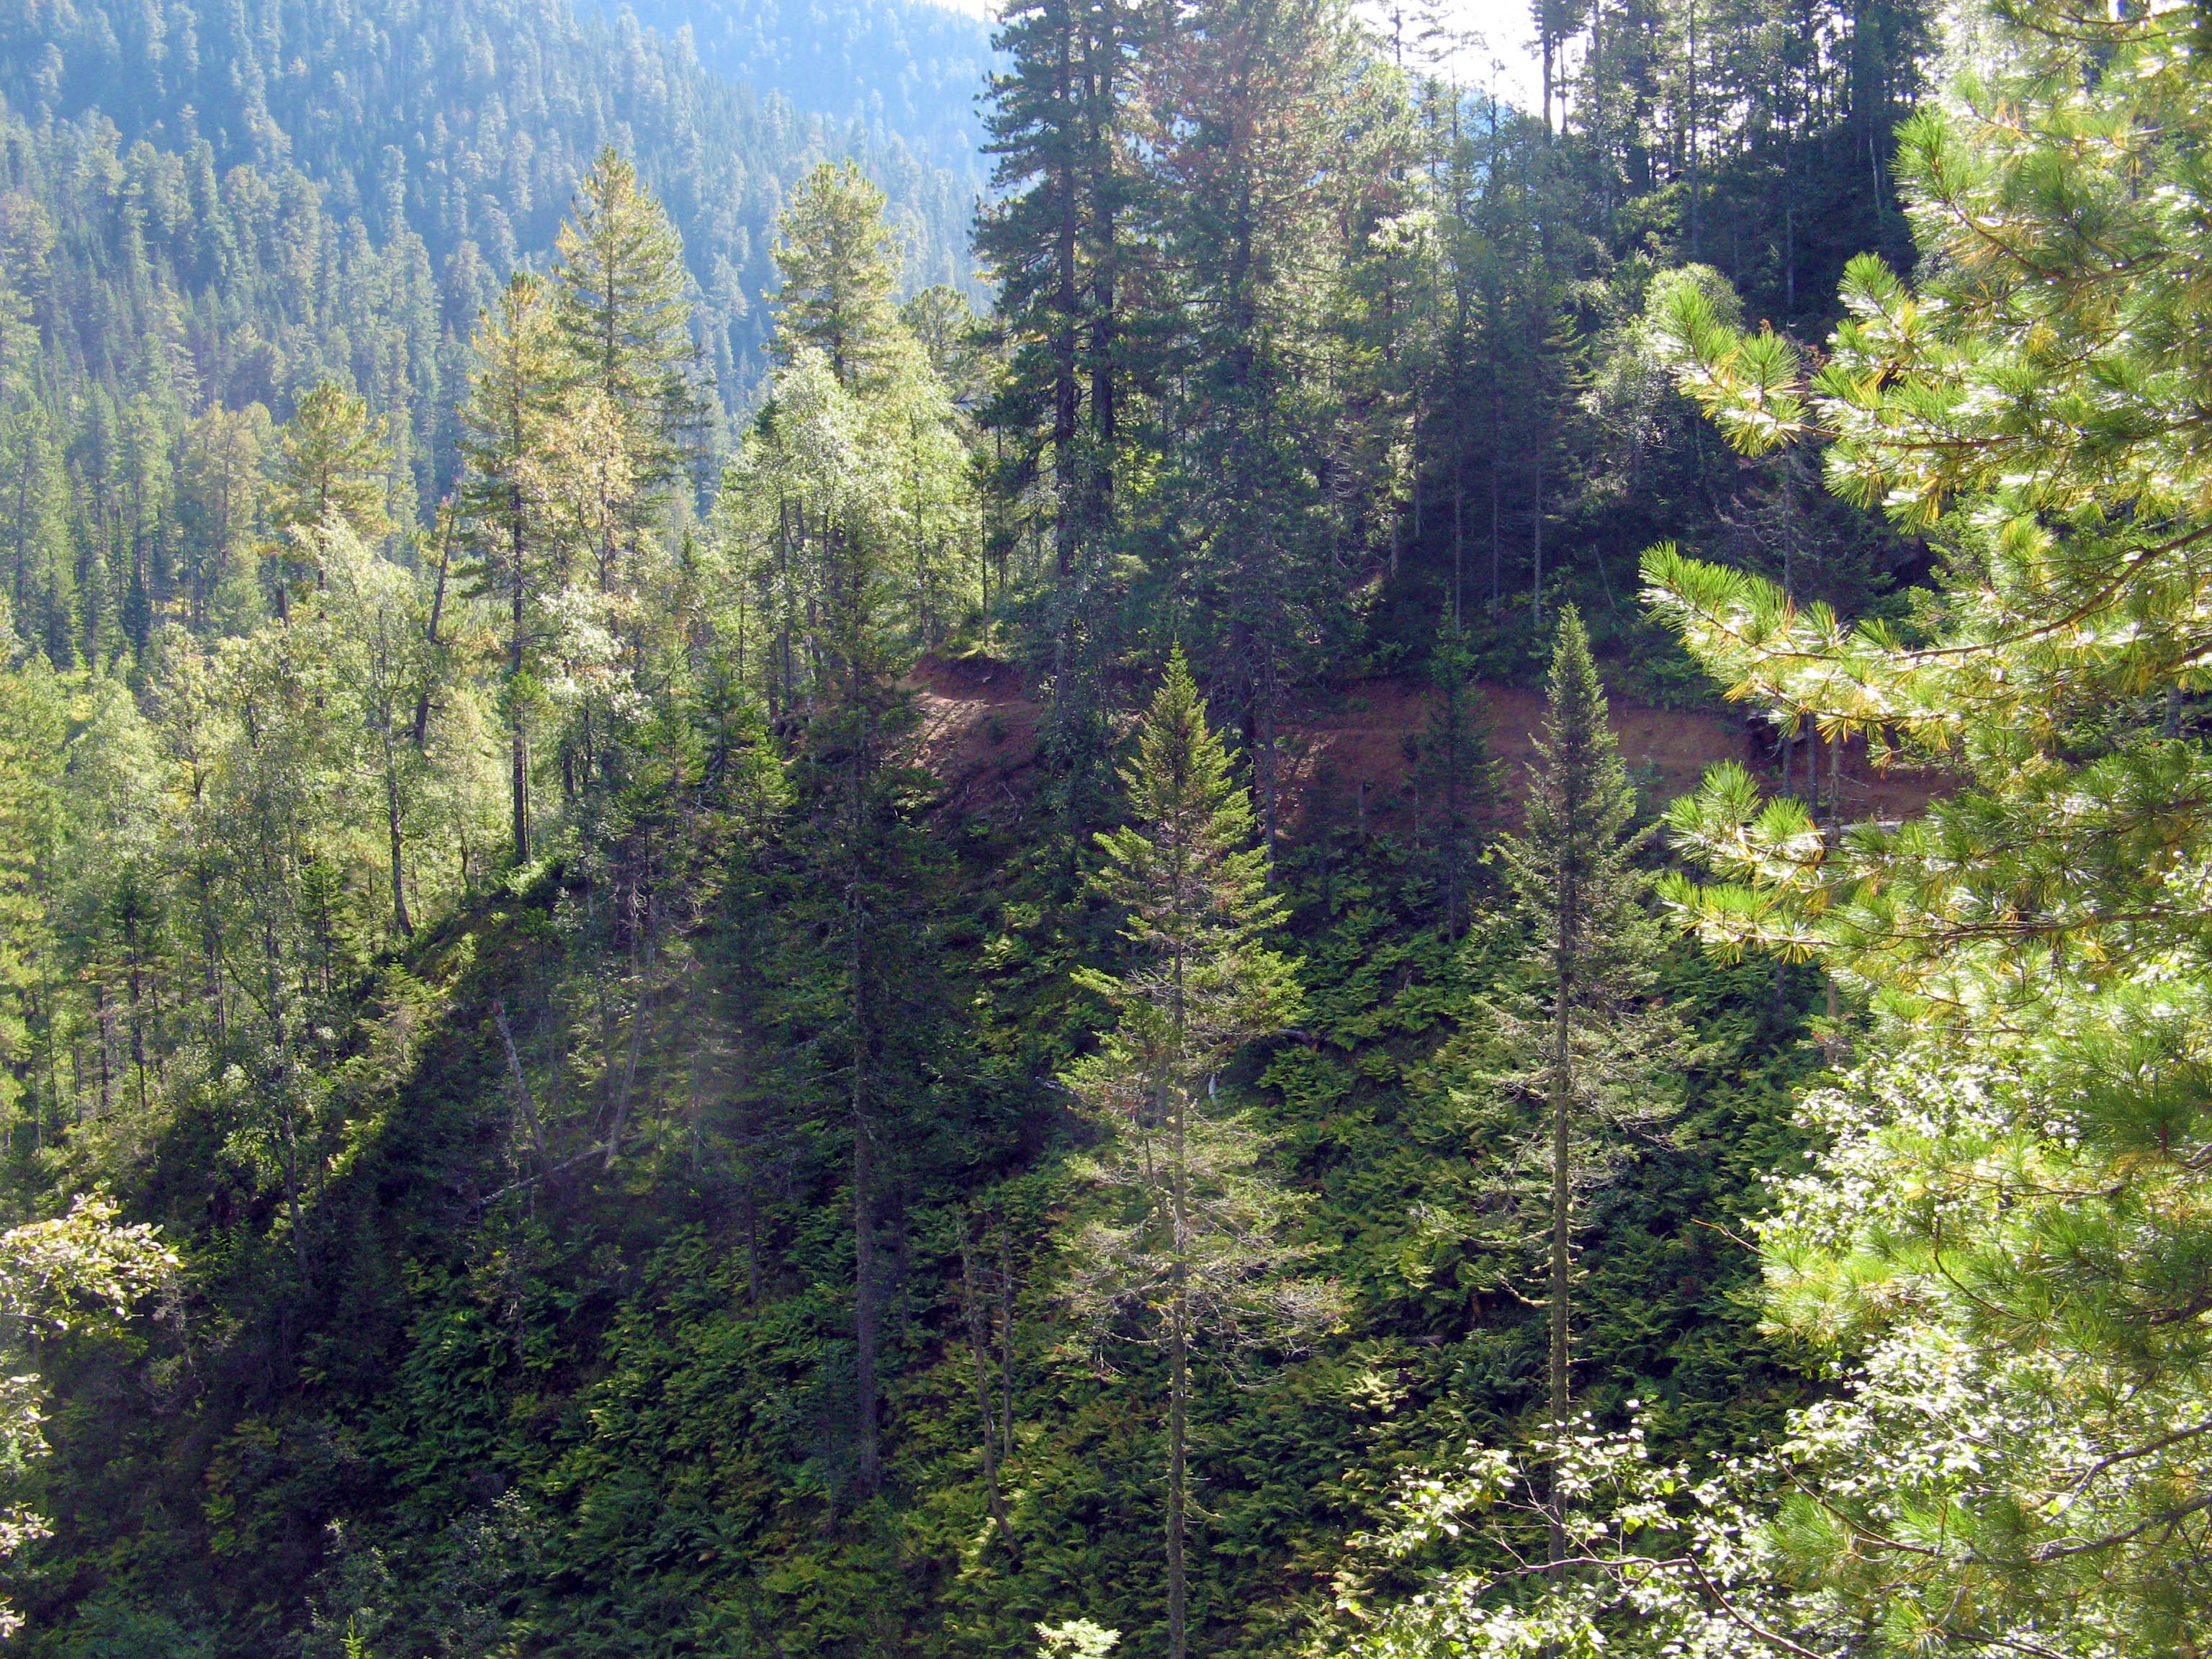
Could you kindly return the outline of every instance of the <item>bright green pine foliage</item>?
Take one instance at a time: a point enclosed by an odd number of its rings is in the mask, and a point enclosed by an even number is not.
[[[1675,290],[1673,332],[1684,382],[1747,452],[1807,432],[1826,438],[1832,487],[1938,539],[1948,563],[1942,594],[1911,640],[1881,622],[1849,625],[1819,605],[1799,613],[1757,579],[1657,552],[1648,564],[1656,604],[1737,695],[1784,705],[1794,717],[1963,768],[1979,787],[1916,827],[1856,830],[1830,852],[1787,809],[1746,835],[1742,782],[1729,777],[1676,828],[1762,890],[1717,889],[1702,908],[1717,933],[1801,948],[1828,939],[1838,966],[1932,1006],[1954,1006],[2024,954],[2096,976],[2190,932],[2191,903],[2171,881],[2203,837],[2195,746],[2168,742],[2163,698],[2191,695],[2211,614],[2201,545],[2212,502],[2201,414],[2212,371],[2203,336],[2202,84],[2193,15],[2177,8],[2067,42],[2069,13],[2027,5],[2021,21],[2046,30],[1906,126],[1903,159],[1920,235],[1942,264],[1931,283],[1915,290],[1870,258],[1851,266],[1832,354],[1809,381],[1784,341],[1723,327],[1696,289]]]
[[[393,523],[387,500],[394,459],[386,439],[368,414],[366,400],[349,394],[333,380],[321,380],[301,399],[296,412],[278,434],[270,521],[276,530],[319,526],[335,518],[358,535],[373,538],[388,531]]]
[[[1961,787],[1914,823],[1820,829],[1792,803],[1760,807],[1741,772],[1724,769],[1671,823],[1724,884],[1668,890],[1710,939],[1816,953],[1881,1013],[1863,1069],[1808,1103],[1808,1121],[1832,1142],[1814,1176],[1783,1188],[1763,1232],[1771,1317],[1847,1366],[1848,1390],[1801,1418],[1786,1448],[1795,1486],[1765,1536],[1837,1632],[1867,1619],[1887,1650],[2191,1653],[2211,1589],[2202,1569],[2212,1399],[2212,1217],[2203,1204],[2207,837],[2198,660],[2207,643],[2204,293],[2203,18],[2174,7],[2124,21],[2033,3],[2009,9],[1948,100],[1907,125],[1905,177],[1934,274],[1913,289],[1870,259],[1853,266],[1831,356],[1809,381],[1780,341],[1725,330],[1686,288],[1674,318],[1681,378],[1747,451],[1804,432],[1826,439],[1832,488],[1929,533],[1946,555],[1945,581],[1911,631],[1792,608],[1764,582],[1662,550],[1648,564],[1656,603],[1736,693],[1954,767]]]
[[[556,238],[557,325],[580,380],[611,402],[635,412],[636,468],[645,483],[664,484],[694,449],[705,410],[695,383],[698,349],[692,337],[683,243],[659,201],[640,184],[635,166],[611,146],[604,149],[578,185],[571,212]]]
[[[894,370],[902,332],[893,302],[900,267],[898,241],[884,216],[885,196],[849,161],[838,166],[823,163],[805,179],[781,221],[773,252],[781,283],[776,297],[776,356],[785,362],[805,346],[823,352],[841,386],[863,386]]]

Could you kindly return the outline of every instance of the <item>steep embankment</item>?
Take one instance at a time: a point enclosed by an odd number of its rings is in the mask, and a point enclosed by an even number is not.
[[[1413,764],[1430,725],[1435,693],[1418,681],[1376,678],[1310,693],[1289,722],[1285,823],[1294,834],[1323,819],[1378,830],[1403,828],[1415,812]],[[1014,666],[987,659],[928,657],[918,664],[908,680],[920,719],[921,759],[944,780],[946,811],[955,814],[989,813],[1024,801],[1034,784],[1042,709]],[[1615,697],[1611,719],[1624,758],[1651,800],[1662,804],[1694,788],[1708,768],[1731,760],[1743,763],[1771,787],[1781,784],[1771,728],[1759,714],[1665,709]],[[1863,744],[1851,744],[1838,758],[1838,778],[1846,815],[1852,819],[1891,819],[1916,815],[1944,787],[1935,775],[1869,764]],[[1498,767],[1505,813],[1520,797],[1543,710],[1540,693],[1523,687],[1483,686],[1480,691],[1489,751]],[[1820,759],[1822,792],[1828,791],[1828,756]]]

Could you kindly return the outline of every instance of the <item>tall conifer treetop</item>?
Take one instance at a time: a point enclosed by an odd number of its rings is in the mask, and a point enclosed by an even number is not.
[[[1097,836],[1107,861],[1094,880],[1097,892],[1121,910],[1123,938],[1153,963],[1127,980],[1087,975],[1085,982],[1126,1008],[1132,991],[1164,972],[1178,975],[1181,1054],[1193,1066],[1218,1063],[1229,1050],[1295,1016],[1295,980],[1285,960],[1258,943],[1284,917],[1283,900],[1267,890],[1264,853],[1251,844],[1256,826],[1248,792],[1236,782],[1227,747],[1207,724],[1206,705],[1178,646],[1140,729],[1137,757],[1121,773],[1134,823]]]
[[[393,459],[386,436],[387,422],[370,418],[366,401],[325,379],[307,392],[279,435],[275,496],[270,517],[277,529],[318,526],[335,517],[358,536],[373,540],[392,526],[386,511],[387,475]]]
[[[1637,799],[1608,722],[1608,704],[1578,611],[1569,605],[1555,626],[1544,717],[1528,771],[1523,833],[1499,839],[1531,986],[1518,1001],[1488,1008],[1513,1066],[1490,1082],[1506,1094],[1542,1100],[1545,1120],[1540,1160],[1544,1172],[1544,1242],[1547,1339],[1545,1418],[1555,1440],[1569,1433],[1572,1399],[1575,1255],[1586,1194],[1629,1156],[1620,1129],[1656,1121],[1686,1057],[1677,1022],[1667,1011],[1645,1006],[1661,932],[1644,906],[1652,878],[1635,863],[1650,833],[1636,830]],[[1560,1462],[1547,1465],[1546,1501],[1551,1562],[1565,1560],[1570,1540],[1559,1521]]]
[[[893,302],[902,258],[901,242],[884,218],[884,194],[849,161],[840,164],[821,163],[807,176],[779,222],[774,255],[783,285],[771,298],[778,311],[775,351],[785,362],[802,345],[822,349],[840,382],[848,386],[874,379],[891,368],[907,338]]]
[[[556,277],[559,329],[580,378],[630,413],[641,427],[648,478],[657,482],[670,477],[686,453],[696,447],[704,404],[692,381],[699,353],[690,330],[690,311],[682,240],[657,199],[641,186],[633,163],[609,146],[578,186],[570,216],[557,233]]]
[[[1534,740],[1535,759],[1528,770],[1524,830],[1499,842],[1512,885],[1523,910],[1547,921],[1529,939],[1530,965],[1572,1000],[1618,997],[1624,972],[1640,982],[1648,976],[1652,934],[1621,927],[1652,883],[1635,861],[1650,833],[1631,834],[1638,801],[1608,723],[1608,703],[1580,616],[1571,605],[1563,612],[1555,630],[1544,719]]]
[[[1079,970],[1075,978],[1115,1008],[1116,1023],[1064,1079],[1109,1138],[1080,1167],[1099,1187],[1126,1200],[1086,1225],[1075,1245],[1072,1291],[1106,1346],[1131,1338],[1164,1348],[1170,1364],[1164,1443],[1169,1654],[1180,1659],[1188,1651],[1188,1546],[1191,1530],[1190,1410],[1194,1355],[1209,1343],[1236,1350],[1297,1340],[1328,1323],[1339,1308],[1334,1287],[1286,1272],[1312,1251],[1285,1237],[1299,1203],[1260,1166],[1267,1144],[1245,1120],[1216,1107],[1215,1074],[1237,1050],[1295,1018],[1301,996],[1292,963],[1262,942],[1285,912],[1268,888],[1250,804],[1178,647],[1142,721],[1135,757],[1122,774],[1134,823],[1097,837],[1106,859],[1091,885],[1122,915],[1121,937],[1138,956],[1129,971]]]

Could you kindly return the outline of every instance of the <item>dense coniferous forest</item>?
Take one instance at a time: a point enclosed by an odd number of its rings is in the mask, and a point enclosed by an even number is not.
[[[904,9],[665,5],[578,16],[552,0],[15,3],[0,33],[0,1119],[7,1131],[0,1640],[42,1658],[762,1656],[2173,1656],[2202,1651],[2212,1420],[2206,792],[2206,13],[2201,6],[1628,0],[1536,8],[1540,106],[1518,111],[1455,83],[1444,18],[1368,23],[1328,0],[1015,0],[990,40]]]
[[[925,0],[842,0],[842,3],[786,3],[784,0],[646,0],[646,3],[600,8],[612,16],[627,9],[641,23],[673,39],[686,29],[701,64],[732,79],[775,89],[797,107],[882,130],[925,159],[983,183],[986,170],[976,154],[983,137],[981,100],[994,66],[989,22]]]
[[[149,520],[137,561],[183,558],[175,466],[141,477],[118,459],[125,423],[152,423],[138,447],[173,452],[196,419],[230,420],[258,404],[281,418],[325,374],[359,388],[392,422],[394,509],[411,522],[453,484],[469,331],[476,313],[519,264],[544,260],[574,185],[603,144],[617,142],[657,181],[685,239],[692,323],[716,416],[747,405],[765,368],[763,292],[774,280],[769,244],[787,193],[822,158],[857,153],[890,190],[916,283],[964,280],[971,180],[918,161],[882,129],[848,131],[710,76],[684,50],[625,21],[605,26],[529,0],[516,5],[249,6],[204,15],[187,8],[13,7],[0,20],[0,69],[12,282],[44,337],[45,428],[8,451],[16,481],[42,442],[63,458],[97,453]],[[105,502],[117,486],[102,479],[74,493]],[[110,562],[111,606],[133,579]]]

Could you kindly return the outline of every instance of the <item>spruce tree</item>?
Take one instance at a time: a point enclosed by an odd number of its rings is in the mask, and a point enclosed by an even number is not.
[[[1123,974],[1084,969],[1076,978],[1116,1011],[1116,1024],[1063,1079],[1110,1138],[1082,1167],[1093,1181],[1123,1200],[1086,1228],[1077,1244],[1076,1299],[1106,1333],[1131,1334],[1165,1349],[1170,1368],[1165,1456],[1169,1653],[1181,1659],[1188,1652],[1189,1413],[1194,1352],[1210,1338],[1238,1346],[1291,1340],[1328,1320],[1335,1304],[1333,1287],[1283,1272],[1309,1252],[1283,1237],[1297,1209],[1294,1199],[1258,1167],[1266,1140],[1244,1118],[1216,1111],[1215,1079],[1238,1051],[1296,1018],[1301,998],[1294,965],[1264,940],[1284,917],[1284,902],[1269,891],[1248,793],[1232,781],[1231,759],[1178,648],[1142,722],[1134,762],[1122,774],[1135,823],[1097,837],[1105,859],[1092,886],[1123,918],[1121,933],[1137,961]]]

